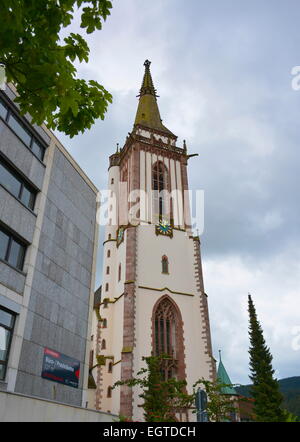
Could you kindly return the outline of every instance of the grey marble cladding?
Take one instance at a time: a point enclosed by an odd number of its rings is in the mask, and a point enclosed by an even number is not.
[[[14,291],[21,295],[23,294],[25,284],[25,280],[26,276],[13,268],[4,262],[0,260],[0,282],[9,289]]]
[[[75,405],[81,405],[82,376],[80,376],[80,387],[76,389],[49,381],[41,377],[44,347],[48,347],[79,360],[82,370],[85,358],[93,258],[94,238],[96,215],[96,194],[88,185],[63,154],[56,147],[50,178],[33,279],[20,363],[15,392],[31,394],[46,398],[53,399],[53,389],[55,385],[56,400]]]

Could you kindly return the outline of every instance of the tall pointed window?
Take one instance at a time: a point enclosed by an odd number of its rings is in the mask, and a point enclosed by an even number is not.
[[[166,167],[161,161],[157,161],[153,166],[152,171],[152,179],[153,201],[153,211],[154,215],[160,219],[164,216],[168,214],[169,210],[168,209],[168,200],[167,196],[168,184],[168,172]]]
[[[169,264],[168,257],[164,255],[162,258],[162,273],[167,274],[169,274]]]
[[[164,354],[170,356],[162,362],[161,370],[163,379],[168,379],[172,377],[184,378],[183,359],[183,337],[181,316],[177,306],[168,296],[164,296],[154,308],[153,315],[153,351],[154,355],[159,355]]]

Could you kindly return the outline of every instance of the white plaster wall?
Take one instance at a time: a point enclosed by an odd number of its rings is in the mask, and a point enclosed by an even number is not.
[[[136,339],[136,346],[134,350],[134,372],[138,371],[142,365],[141,357],[150,355],[152,350],[151,321],[153,308],[158,299],[167,294],[175,301],[181,312],[183,324],[186,372],[186,379],[188,383],[188,390],[191,391],[193,383],[201,377],[209,378],[209,360],[205,354],[204,343],[202,339],[203,326],[200,313],[200,297],[197,291],[194,270],[194,255],[193,240],[187,237],[185,232],[174,230],[174,238],[169,238],[155,235],[153,226],[138,227],[138,259],[137,286],[149,287],[150,289],[140,288],[136,288],[136,325],[135,329]],[[143,411],[137,406],[140,402],[138,396],[139,392],[137,390],[134,395],[134,414],[136,419],[142,419]],[[165,254],[169,259],[169,275],[161,274],[161,258]],[[187,294],[177,294],[170,291],[182,292]],[[152,289],[165,289],[160,292]]]
[[[124,299],[122,295],[124,290],[126,254],[126,247],[127,229],[125,232],[124,241],[117,247],[115,242],[109,242],[104,245],[109,245],[105,251],[110,248],[112,257],[108,258],[105,252],[103,268],[105,273],[106,266],[110,265],[110,275],[104,275],[106,279],[110,281],[110,285],[109,296],[103,295],[102,300],[108,296],[112,302],[115,298],[119,298],[116,302],[108,304],[108,308],[100,307],[100,316],[107,319],[107,328],[101,328],[101,340],[106,339],[106,350],[101,350],[100,354],[106,356],[114,356],[113,362],[115,363],[121,360],[121,353],[123,345],[123,325]],[[119,414],[120,402],[119,387],[113,390],[111,398],[107,398],[107,389],[120,379],[120,372],[121,364],[119,363],[113,366],[113,373],[108,373],[108,366],[111,359],[106,359],[106,366],[102,366],[102,386],[103,390],[101,404],[101,410]],[[121,263],[121,278],[118,282],[118,273],[119,263]]]

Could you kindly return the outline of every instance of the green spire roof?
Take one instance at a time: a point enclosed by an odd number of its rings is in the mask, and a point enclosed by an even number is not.
[[[152,79],[150,70],[150,66],[151,62],[148,60],[144,61],[145,71],[142,84],[139,95],[139,102],[134,125],[140,124],[147,127],[161,131],[174,136],[174,134],[165,127],[162,123],[156,97],[157,97],[156,90],[154,87]]]
[[[228,384],[232,386],[228,386],[224,387],[221,390],[221,394],[232,395],[238,395],[237,391],[235,389],[232,385],[232,383],[224,366],[221,359],[221,353],[220,355],[220,360],[217,373],[217,379],[220,383],[224,384]]]

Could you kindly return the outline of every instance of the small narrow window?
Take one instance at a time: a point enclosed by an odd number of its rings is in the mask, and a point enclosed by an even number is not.
[[[110,271],[110,269],[108,265],[106,268],[106,274],[109,275]]]
[[[107,397],[110,398],[112,397],[112,388],[110,385],[107,390]]]
[[[111,238],[111,234],[108,234],[108,240],[112,239]]]
[[[109,249],[107,252],[107,257],[108,259],[111,255],[111,251]]]
[[[93,341],[94,337],[94,335],[91,335],[91,341]]]
[[[163,256],[162,259],[162,273],[167,274],[169,273],[169,264],[167,256]]]
[[[105,339],[103,339],[101,345],[101,349],[104,350],[106,349],[106,343]]]
[[[105,286],[105,290],[107,293],[109,289],[109,285],[107,282]]]
[[[122,280],[121,279],[121,263],[119,264],[118,275],[118,281]]]
[[[109,362],[108,369],[108,373],[112,373],[113,369],[113,363],[111,362]]]
[[[107,328],[107,320],[105,317],[102,322],[102,328]]]
[[[114,178],[111,179],[111,184],[114,184]]]

